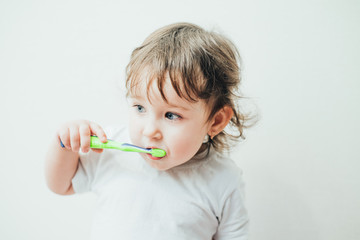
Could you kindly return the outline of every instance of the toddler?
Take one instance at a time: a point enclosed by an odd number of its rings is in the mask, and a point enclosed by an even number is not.
[[[239,111],[238,102],[238,88],[240,81],[239,55],[235,46],[226,38],[219,34],[207,31],[195,25],[187,23],[177,23],[162,28],[152,33],[132,54],[127,69],[126,87],[129,104],[129,126],[104,128],[93,122],[85,120],[69,122],[58,129],[46,158],[46,178],[49,188],[55,193],[66,195],[91,191],[99,196],[93,222],[92,239],[158,239],[175,240],[248,239],[248,218],[244,203],[244,185],[241,171],[232,160],[223,153],[232,146],[233,141],[243,136],[243,129],[246,125],[247,116]],[[90,135],[97,135],[103,143],[108,139],[123,142],[128,142],[144,148],[160,148],[166,151],[166,156],[161,158],[144,153],[132,153],[115,150],[90,149]],[[60,140],[65,147],[60,147]]]

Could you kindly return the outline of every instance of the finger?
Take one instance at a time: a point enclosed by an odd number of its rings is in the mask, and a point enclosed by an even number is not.
[[[105,133],[102,128],[102,127],[99,126],[99,125],[95,123],[91,123],[90,126],[91,133],[96,135],[103,143],[107,142],[107,138]]]
[[[97,149],[91,148],[91,150],[97,153],[102,153],[104,149]]]
[[[65,129],[63,129],[58,132],[58,136],[61,142],[62,142],[66,149],[71,149],[70,140],[69,129],[67,128]]]
[[[69,129],[70,133],[70,139],[71,147],[72,151],[77,152],[79,151],[80,143],[80,137],[79,130],[78,126],[74,126]]]
[[[88,124],[83,124],[79,126],[80,141],[80,145],[82,152],[87,153],[89,151],[90,147],[90,136],[91,132]]]

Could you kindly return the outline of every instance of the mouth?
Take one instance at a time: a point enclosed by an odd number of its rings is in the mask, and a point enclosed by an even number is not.
[[[159,160],[164,158],[165,156],[166,158],[166,153],[165,150],[160,149],[157,147],[153,145],[147,146],[148,147],[143,147],[147,150],[149,150],[149,151],[149,152],[153,152],[154,151],[150,151],[151,150],[153,149],[157,150],[153,153],[154,155],[150,154],[152,153],[143,153],[141,154],[148,159],[153,160]],[[160,151],[160,155],[158,150],[165,152],[165,155],[163,156],[162,157],[163,153],[162,155]]]
[[[145,154],[149,156],[148,157],[152,160],[159,160],[163,158],[164,157],[155,157],[148,153]]]
[[[152,160],[159,160],[163,158],[165,157],[158,157],[151,155],[153,154],[147,153],[145,154]],[[147,149],[157,149],[157,147],[153,146],[149,146],[151,147],[147,147]]]

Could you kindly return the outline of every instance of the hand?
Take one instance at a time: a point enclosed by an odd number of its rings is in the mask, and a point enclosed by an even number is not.
[[[57,133],[58,137],[65,147],[65,148],[74,152],[78,152],[80,148],[82,152],[87,153],[90,149],[90,135],[94,135],[98,136],[103,143],[107,142],[107,138],[105,133],[101,127],[97,124],[86,120],[78,120],[76,121],[69,122],[60,127]],[[103,149],[91,149],[98,153],[102,153]]]

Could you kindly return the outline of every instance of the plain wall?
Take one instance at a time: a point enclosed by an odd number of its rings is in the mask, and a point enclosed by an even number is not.
[[[126,123],[126,104],[122,95],[125,67],[133,50],[154,30],[167,24],[182,21],[193,22],[205,28],[218,30],[233,40],[239,49],[243,60],[243,91],[255,104],[261,117],[258,125],[245,132],[247,138],[231,154],[243,171],[246,184],[247,206],[251,219],[250,240],[270,239],[277,240],[302,239],[313,240],[360,239],[360,153],[359,149],[360,95],[360,5],[358,1],[288,1],[284,0],[264,1],[99,1],[15,1],[0,1],[0,98],[1,102],[0,215],[0,239],[78,239],[88,239],[96,197],[92,194],[69,196],[59,196],[49,191],[44,180],[44,159],[50,139],[62,122],[77,119],[89,119],[102,125]]]

